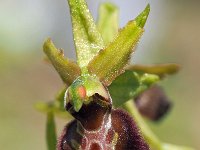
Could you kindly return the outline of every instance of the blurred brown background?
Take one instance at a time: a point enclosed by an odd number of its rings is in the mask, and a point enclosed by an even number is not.
[[[46,150],[45,139],[45,116],[34,109],[33,105],[38,101],[45,101],[52,100],[55,94],[62,86],[62,82],[52,67],[44,63],[42,49],[43,41],[48,37],[52,38],[57,47],[64,48],[66,56],[75,59],[75,54],[73,45],[69,11],[67,1],[65,0],[0,0],[0,149],[7,150],[15,149],[16,150]],[[175,62],[181,64],[182,70],[177,75],[170,77],[161,83],[174,103],[173,109],[166,118],[157,124],[149,122],[152,128],[161,139],[168,142],[190,146],[200,149],[199,138],[200,140],[200,132],[199,128],[200,120],[200,99],[200,78],[200,4],[200,0],[161,0],[128,0],[124,1],[118,0],[112,0],[120,9],[120,27],[124,26],[128,20],[134,19],[143,9],[149,2],[151,6],[151,12],[145,28],[146,30],[142,38],[135,54],[132,62],[145,64],[167,62]],[[94,17],[97,18],[97,9],[99,4],[104,1],[96,0],[87,0],[90,9]],[[58,120],[58,134],[66,122]]]

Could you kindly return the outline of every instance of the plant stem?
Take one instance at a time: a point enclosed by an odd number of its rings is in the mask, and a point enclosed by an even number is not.
[[[132,100],[130,100],[124,104],[123,107],[124,108],[127,110],[137,123],[139,128],[140,128],[142,133],[144,137],[148,143],[150,145],[151,149],[158,150],[162,150],[162,146],[161,142],[157,137],[151,130],[147,125],[140,114],[139,113],[135,105]]]

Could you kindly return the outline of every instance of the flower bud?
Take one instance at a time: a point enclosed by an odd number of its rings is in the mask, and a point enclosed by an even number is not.
[[[155,85],[153,86],[139,95],[139,96],[135,98],[135,103],[140,113],[144,116],[150,119],[155,121],[159,120],[169,111],[171,106],[171,102],[168,99],[165,93],[161,87],[157,85]]]

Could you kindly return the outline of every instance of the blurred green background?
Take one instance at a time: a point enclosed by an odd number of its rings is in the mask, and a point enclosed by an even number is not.
[[[43,60],[44,55],[42,51],[43,41],[48,37],[52,38],[57,47],[64,48],[66,56],[75,59],[75,55],[73,43],[68,5],[66,0],[0,0],[0,149],[7,150],[37,150],[46,150],[45,137],[45,124],[46,116],[36,111],[33,106],[38,101],[48,101],[53,99],[55,94],[63,85],[55,70]],[[200,149],[199,138],[200,140],[200,132],[199,128],[200,120],[200,99],[200,78],[200,8],[200,0],[161,0],[128,0],[124,1],[118,0],[112,0],[120,9],[120,27],[124,26],[128,20],[134,19],[143,9],[148,2],[151,6],[151,12],[145,28],[145,32],[139,44],[136,52],[133,58],[132,62],[146,64],[168,62],[174,62],[178,63],[182,66],[182,70],[176,75],[168,78],[161,83],[166,91],[169,97],[173,102],[173,108],[166,118],[157,124],[148,122],[156,134],[163,140],[167,142],[190,146]],[[90,9],[95,19],[97,18],[97,9],[102,0],[87,0]],[[67,121],[58,119],[58,134]]]

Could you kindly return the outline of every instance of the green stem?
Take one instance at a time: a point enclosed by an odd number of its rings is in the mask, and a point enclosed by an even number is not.
[[[151,149],[158,150],[162,150],[162,146],[161,142],[157,137],[151,130],[147,125],[143,119],[142,117],[137,110],[136,106],[135,105],[132,100],[130,100],[124,104],[123,107],[124,108],[127,110],[137,123],[140,128],[142,133],[144,137],[148,143],[150,145]]]
[[[52,113],[51,111],[47,113],[47,117],[46,128],[46,135],[47,149],[50,150],[55,150],[56,148],[57,137],[56,132],[56,127],[54,117],[53,111]]]
[[[152,131],[145,122],[140,114],[137,109],[135,105],[135,103],[133,103],[133,100],[130,100],[123,105],[124,110],[125,108],[134,119],[137,123],[140,128],[142,133],[144,137],[148,143],[150,145],[151,149],[156,150],[195,150],[192,148],[186,147],[174,145],[172,144],[164,143],[158,139],[158,138]]]

